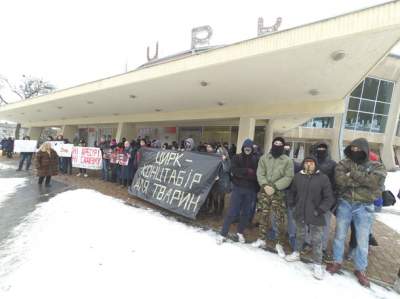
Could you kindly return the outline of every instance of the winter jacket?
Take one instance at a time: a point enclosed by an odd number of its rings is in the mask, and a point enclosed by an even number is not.
[[[333,190],[335,190],[335,171],[336,163],[335,161],[331,159],[329,150],[327,150],[327,156],[323,159],[319,159],[317,156],[317,149],[320,145],[324,145],[327,149],[328,148],[328,144],[322,141],[317,143],[313,146],[312,155],[316,160],[317,161],[319,170],[326,175],[327,175],[330,181]]]
[[[346,158],[338,163],[335,170],[335,178],[338,197],[351,202],[355,202],[372,204],[374,200],[382,196],[382,192],[384,188],[384,183],[387,172],[383,165],[378,162],[373,162],[369,160],[369,147],[368,143],[365,139],[361,138],[353,141],[350,145],[346,147],[345,151]],[[351,146],[358,146],[365,154],[365,160],[358,164],[350,160]]]
[[[236,155],[232,158],[231,165],[232,181],[233,185],[239,187],[252,190],[258,193],[259,187],[257,180],[257,174],[256,176],[257,170],[258,160],[256,156],[252,153],[248,155],[243,152],[244,146],[242,146],[242,152]],[[248,147],[252,148],[252,144]],[[247,140],[243,143],[245,143],[250,140]]]
[[[134,161],[136,154],[136,149],[135,149],[131,147],[127,147],[129,148],[124,148],[123,153],[129,156],[129,161],[127,166],[123,165],[121,168],[121,173],[120,175],[121,179],[126,180],[128,180],[133,179],[134,173]]]
[[[307,174],[302,170],[294,176],[291,188],[287,196],[287,202],[290,207],[295,207],[294,214],[296,221],[306,224],[310,224],[320,226],[325,226],[325,220],[324,213],[330,209],[335,200],[333,194],[330,182],[328,176],[321,172],[317,167],[315,173],[311,175]],[[316,159],[314,159],[316,165],[318,165]]]
[[[263,155],[260,159],[258,164],[257,175],[258,182],[261,187],[263,187],[267,185],[273,187],[277,190],[282,191],[289,187],[293,179],[294,175],[294,164],[292,160],[287,156],[283,154],[277,158],[274,158],[271,153],[268,153]]]
[[[221,166],[219,170],[218,176],[219,178],[216,182],[216,188],[217,192],[224,193],[229,193],[231,190],[231,180],[230,176],[231,168],[231,161],[228,159],[221,161]]]
[[[46,151],[44,152],[39,150],[36,154],[35,161],[36,168],[38,177],[39,176],[53,176],[58,174],[58,156],[56,152],[52,149],[51,148],[50,155]]]

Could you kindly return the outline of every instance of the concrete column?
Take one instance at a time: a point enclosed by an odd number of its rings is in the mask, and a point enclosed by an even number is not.
[[[74,139],[76,133],[78,133],[78,126],[70,125],[64,125],[61,130],[61,133],[65,139],[67,139],[72,143]]]
[[[137,129],[135,125],[130,123],[126,123],[120,122],[122,123],[118,123],[116,138],[117,142],[122,141],[120,140],[124,137],[129,141],[137,138]]]
[[[338,139],[340,139],[340,130],[342,125],[342,121],[345,121],[346,116],[340,115],[336,115],[334,118],[333,135],[332,135],[330,152],[332,160],[339,161],[341,158],[341,152],[340,154],[341,147],[339,143],[342,142]]]
[[[255,120],[254,118],[244,117],[240,117],[239,123],[239,127],[237,143],[237,153],[241,153],[241,148],[245,139],[249,138],[254,141],[255,124]]]
[[[31,140],[39,140],[40,137],[43,129],[42,127],[29,127],[28,129],[27,136],[29,136]]]
[[[264,151],[265,153],[269,152],[272,146],[273,136],[273,122],[272,120],[268,120],[268,122],[266,126],[265,127],[265,134],[264,147]]]
[[[388,171],[396,167],[393,147],[394,143],[394,139],[396,135],[397,124],[399,116],[400,106],[400,87],[397,83],[394,88],[392,99],[390,105],[390,109],[386,125],[383,144],[381,148],[381,155],[382,161]]]

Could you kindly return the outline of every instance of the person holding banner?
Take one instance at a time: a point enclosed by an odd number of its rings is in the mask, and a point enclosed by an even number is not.
[[[46,142],[41,145],[37,153],[35,161],[37,173],[38,177],[39,177],[38,182],[39,186],[42,186],[43,181],[45,178],[45,186],[50,188],[50,184],[51,176],[58,175],[58,156],[56,152],[52,149],[50,143]]]
[[[220,244],[226,241],[226,238],[229,232],[230,225],[239,217],[239,222],[236,235],[240,243],[245,243],[246,241],[243,234],[245,229],[248,225],[252,213],[252,209],[256,200],[257,192],[259,188],[256,175],[258,162],[257,158],[253,152],[253,141],[250,139],[246,139],[243,144],[241,153],[234,156],[231,165],[232,180],[233,186],[231,196],[229,209],[225,217],[221,233],[217,240],[217,244]]]
[[[121,171],[120,174],[120,184],[126,187],[132,183],[132,181],[134,174],[134,159],[136,154],[136,150],[135,141],[132,141],[132,144],[125,140],[124,147],[122,154],[123,159],[120,160]]]
[[[64,162],[63,172],[64,174],[68,174],[71,175],[72,173],[72,157],[70,156],[68,157],[63,157],[63,164]],[[72,144],[70,143],[68,138],[65,138],[64,140],[64,144]]]
[[[100,140],[99,148],[100,148],[102,155],[102,180],[105,181],[109,181],[110,179],[109,171],[110,165],[110,156],[111,152],[110,143],[107,141],[106,141],[105,137],[101,137]]]
[[[86,169],[84,168],[79,168],[79,173],[77,175],[78,177],[82,175],[83,174],[85,178],[88,177],[87,172],[86,174]],[[84,138],[80,138],[78,146],[81,147],[87,147],[86,142]]]
[[[26,165],[25,170],[28,171],[30,167],[32,158],[33,152],[21,152],[20,155],[20,159],[19,166],[17,170],[17,171],[21,171],[25,160],[26,160]],[[24,138],[23,136],[23,140],[30,140],[30,138],[29,136],[25,136]]]

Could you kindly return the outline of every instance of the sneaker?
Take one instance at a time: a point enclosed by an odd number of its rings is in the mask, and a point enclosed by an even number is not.
[[[370,283],[365,273],[366,272],[355,270],[354,273],[355,274],[357,278],[359,283],[363,286],[366,287],[370,287]]]
[[[324,278],[324,273],[325,273],[323,268],[321,264],[314,264],[313,271],[313,275],[316,279],[321,280]]]
[[[326,270],[327,271],[332,274],[334,274],[338,272],[341,268],[341,264],[334,262],[335,263],[331,263],[327,265]]]
[[[258,239],[250,245],[254,246],[252,247],[259,248],[264,248],[266,244],[266,242],[265,241],[261,239]]]
[[[81,175],[81,173],[79,173],[75,176],[80,177]]]
[[[279,257],[284,258],[285,258],[286,255],[282,246],[283,245],[277,244],[276,244],[275,248],[279,256]]]
[[[85,173],[84,176],[86,179],[88,176],[88,174]]]
[[[247,243],[246,242],[244,235],[240,233],[237,233],[238,241],[239,242],[243,244]]]
[[[221,235],[219,235],[216,240],[218,246],[219,245],[220,245],[225,242],[227,238]]]
[[[300,253],[296,251],[293,252],[289,255],[286,256],[285,259],[287,262],[293,262],[300,261]]]

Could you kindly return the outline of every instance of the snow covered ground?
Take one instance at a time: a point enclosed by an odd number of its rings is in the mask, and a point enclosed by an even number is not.
[[[384,207],[381,213],[376,213],[376,219],[390,227],[400,233],[400,200],[396,197],[397,200],[396,205],[389,207]],[[391,190],[394,195],[397,196],[400,188],[400,171],[395,172],[389,172],[385,182],[385,186],[386,190]]]
[[[10,195],[14,194],[17,188],[24,186],[26,184],[27,180],[26,178],[1,178],[0,181],[1,190],[0,195],[0,208],[2,205],[2,203],[8,199]]]
[[[227,243],[220,246],[216,245],[214,232],[200,230],[167,218],[154,211],[135,208],[125,205],[120,201],[92,190],[81,189],[65,192],[38,206],[13,233],[14,237],[0,252],[0,299],[17,298],[97,298],[287,298],[399,298],[397,294],[385,290],[375,285],[369,290],[360,286],[353,275],[336,276],[326,275],[326,280],[318,281],[313,278],[308,265],[300,263],[289,264],[274,254],[246,245]]]

